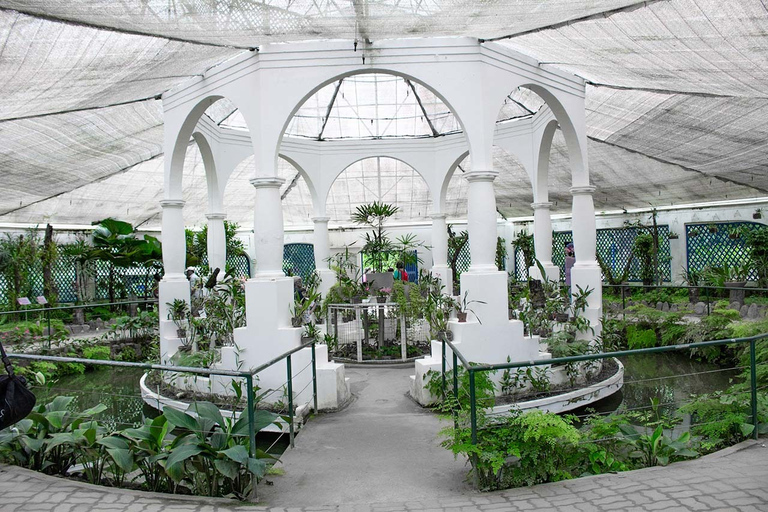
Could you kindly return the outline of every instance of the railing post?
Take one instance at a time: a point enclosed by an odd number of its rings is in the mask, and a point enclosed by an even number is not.
[[[51,348],[51,337],[52,335],[51,330],[51,326],[50,309],[47,309],[46,312],[47,321],[48,333],[48,349],[50,352]]]
[[[711,315],[710,314],[710,304],[709,291],[709,287],[705,287],[705,297],[707,309],[707,316]]]
[[[750,370],[751,408],[754,428],[753,437],[756,441],[758,438],[758,431],[757,402],[757,387],[756,364],[756,340],[750,340]]]
[[[477,444],[477,426],[476,403],[475,374],[472,368],[468,368],[469,378],[470,419],[471,431],[471,442],[474,446]]]
[[[458,401],[458,358],[455,352],[452,351],[453,355],[453,382],[454,398]]]
[[[624,321],[626,320],[625,315],[626,306],[625,295],[625,287],[622,285],[620,285],[622,301],[622,320]]]
[[[442,348],[442,394],[443,400],[445,400],[446,394],[446,343],[444,338],[441,338]]]
[[[473,446],[477,445],[477,427],[476,400],[475,377],[475,373],[470,366],[467,370],[469,374],[470,414],[471,438],[471,443]],[[473,454],[473,464],[475,469],[474,474],[474,481],[476,488],[479,484],[479,479],[477,454]]]
[[[287,383],[288,405],[289,427],[289,433],[290,447],[294,448],[294,420],[292,378],[292,358],[289,354],[286,359],[287,373]]]
[[[314,339],[311,346],[312,366],[313,392],[314,410],[316,415],[318,412],[318,404],[317,381],[316,358],[316,342]]]
[[[253,382],[253,375],[249,374],[246,376],[248,419],[249,441],[249,457],[256,458],[256,442],[255,419],[255,408]],[[251,501],[257,501],[257,481],[254,476],[251,494]]]

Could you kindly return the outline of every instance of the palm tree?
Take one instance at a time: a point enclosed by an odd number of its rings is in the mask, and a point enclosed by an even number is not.
[[[365,243],[362,249],[363,253],[368,255],[371,259],[371,263],[377,272],[382,272],[389,253],[393,251],[394,247],[383,228],[384,222],[390,217],[394,215],[398,212],[399,208],[389,204],[377,202],[358,206],[352,217],[353,223],[370,226],[374,231],[365,234]]]

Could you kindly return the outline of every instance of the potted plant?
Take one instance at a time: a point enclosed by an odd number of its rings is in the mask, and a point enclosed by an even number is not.
[[[695,228],[689,231],[689,236],[691,237],[695,237],[699,235],[699,233],[698,229]]]
[[[762,217],[762,210],[761,208],[757,208],[752,215],[753,219],[761,219]]]
[[[668,237],[668,239],[673,240],[679,239],[679,235],[675,232],[669,232]]]
[[[472,312],[475,316],[480,324],[482,324],[481,320],[476,314],[469,306],[474,303],[482,304],[486,304],[486,302],[479,300],[468,300],[468,291],[466,291],[463,297],[460,301],[456,301],[457,318],[460,323],[463,323],[467,321],[468,312]]]
[[[729,230],[728,235],[729,239],[735,240],[741,237],[741,230],[738,228],[734,228]]]
[[[712,223],[711,223],[707,225],[707,227],[710,233],[717,233],[718,230],[718,226],[716,224]]]
[[[376,298],[378,303],[383,303],[387,302],[387,299],[392,290],[391,288],[381,288],[375,293],[377,293],[377,297]]]
[[[169,307],[168,314],[168,319],[173,321],[177,329],[177,337],[181,340],[182,348],[189,349],[189,340],[187,336],[187,331],[188,325],[187,321],[190,315],[190,309],[188,303],[182,299],[175,299],[171,302],[165,304]]]

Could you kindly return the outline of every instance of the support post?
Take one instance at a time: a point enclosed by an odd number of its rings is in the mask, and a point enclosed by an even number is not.
[[[467,224],[470,246],[471,264],[468,272],[494,272],[498,270],[495,264],[495,254],[497,239],[497,220],[496,203],[493,182],[498,173],[491,171],[472,171],[465,174],[465,177],[469,183],[467,204],[468,208],[467,219]]]
[[[226,216],[224,213],[213,212],[206,214],[208,228],[207,235],[208,267],[212,270],[218,267],[221,271],[219,276],[223,277],[226,265],[226,233],[224,223]]]
[[[317,376],[316,353],[316,342],[314,339],[311,346],[312,368],[313,394],[313,403],[315,414],[319,413],[318,412],[318,404],[317,381]]]
[[[253,375],[248,374],[246,377],[248,417],[249,445],[249,457],[256,458],[256,442],[255,419],[255,408],[253,382]],[[253,501],[257,501],[257,482],[255,476],[253,476],[254,481],[252,486],[251,499]]]
[[[289,421],[289,437],[290,447],[294,449],[294,421],[293,398],[292,375],[292,366],[291,355],[288,355],[286,359],[287,377],[288,413]]]
[[[759,426],[757,412],[757,388],[756,365],[756,344],[755,340],[750,340],[750,370],[751,406],[751,410],[754,428],[753,433],[753,437],[756,441],[758,438],[758,428]]]
[[[280,194],[280,187],[284,182],[283,178],[273,177],[260,177],[249,180],[256,190],[254,221],[254,231],[256,270],[251,274],[257,279],[269,279],[285,277],[282,269],[283,255],[284,235],[282,206]]]

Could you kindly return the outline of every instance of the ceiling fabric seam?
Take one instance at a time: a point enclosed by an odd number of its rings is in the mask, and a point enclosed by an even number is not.
[[[154,100],[159,101],[158,95],[153,95],[148,97],[105,105],[89,107],[85,107],[54,112],[37,114],[26,116],[22,116],[10,118],[0,119],[0,123],[33,119],[88,111],[95,110],[106,109],[114,107],[122,106]]]
[[[193,40],[186,39],[140,31],[123,29],[75,20],[28,11],[0,6],[0,11],[14,12],[31,17],[55,23],[61,23],[93,29],[144,37],[148,37],[183,43],[220,48],[225,48],[243,50],[252,50],[256,46],[225,45]]]
[[[130,170],[134,167],[141,164],[155,159],[164,155],[165,154],[161,152],[142,160],[101,177],[78,186],[31,202],[25,205],[20,206],[1,213],[0,212],[0,217],[11,214],[39,203],[55,198],[64,194],[70,193],[87,186],[93,185]],[[194,142],[193,140],[190,145]]]
[[[509,39],[548,30],[552,30],[568,26],[575,23],[608,17],[614,14],[631,11],[647,7],[650,4],[663,1],[670,1],[668,0],[644,0],[629,5],[589,15],[555,23],[545,26],[527,30],[512,34],[490,38],[479,38],[479,43],[491,42]]]
[[[647,154],[640,151],[634,150],[621,145],[596,138],[597,137],[589,136],[587,138],[592,141],[604,144],[624,150],[631,153],[643,156],[664,164],[676,166],[683,170],[694,173],[709,178],[713,178],[736,185],[755,190],[762,192],[760,193],[768,194],[768,189],[761,188],[753,185],[743,183],[728,177],[708,174],[702,171],[686,166],[664,159]]]
[[[700,97],[735,99],[756,99],[767,100],[768,96],[757,96],[731,95],[715,93],[699,92],[649,88],[633,86],[625,86],[621,85],[596,82],[591,80],[585,79],[586,83],[591,86],[601,88],[608,88],[617,90],[636,91],[660,94],[679,95],[684,95]],[[546,64],[558,65],[558,63],[543,63]],[[559,63],[563,65],[568,63]]]

